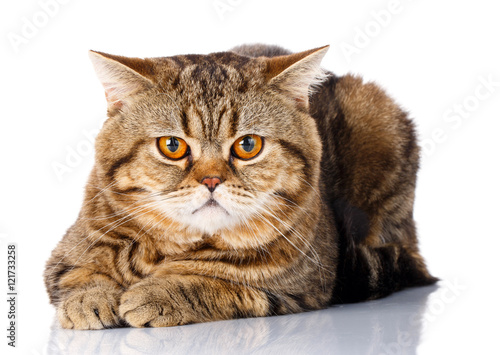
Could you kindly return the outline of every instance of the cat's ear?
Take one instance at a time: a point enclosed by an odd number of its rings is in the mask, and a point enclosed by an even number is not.
[[[108,105],[108,109],[113,110],[122,109],[130,100],[136,94],[146,90],[154,86],[154,83],[145,76],[152,70],[150,65],[146,60],[138,58],[132,58],[117,56],[95,51],[89,51],[89,56],[99,79],[104,87],[106,98]]]
[[[326,74],[321,68],[320,65],[322,59],[328,50],[329,46],[322,47],[303,52],[287,55],[269,58],[267,62],[266,74],[269,84],[284,92],[297,103],[298,106],[307,110],[309,103],[309,97],[310,91],[324,79]]]

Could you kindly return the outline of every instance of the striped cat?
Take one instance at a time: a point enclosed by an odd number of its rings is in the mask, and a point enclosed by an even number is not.
[[[141,59],[89,52],[106,95],[109,116],[96,140],[95,165],[90,175],[80,216],[52,253],[45,271],[45,284],[63,328],[98,329],[127,325],[138,327],[159,327],[237,318],[277,315],[325,308],[333,304],[376,299],[406,287],[435,283],[418,251],[415,226],[412,214],[419,153],[413,126],[407,115],[377,86],[350,75],[338,77],[319,68],[328,46],[294,54],[275,46],[245,45],[221,53]]]

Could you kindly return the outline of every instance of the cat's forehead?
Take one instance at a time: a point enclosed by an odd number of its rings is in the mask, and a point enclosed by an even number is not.
[[[207,139],[215,139],[219,137],[230,137],[236,135],[239,130],[244,129],[246,125],[255,125],[256,115],[250,115],[253,121],[249,123],[247,114],[257,103],[252,98],[255,94],[256,89],[263,83],[262,68],[262,62],[251,58],[245,57],[228,52],[205,55],[186,55],[164,58],[163,66],[169,69],[164,71],[163,76],[159,81],[166,94],[165,99],[173,111],[170,116],[176,116],[174,120],[169,122],[178,128],[182,128],[183,133],[187,136]]]
[[[231,66],[236,68],[240,68],[247,64],[252,62],[253,58],[248,57],[239,55],[232,52],[219,52],[205,55],[196,54],[194,55],[182,55],[167,57],[174,62],[180,67],[186,67],[194,65],[222,65]]]
[[[271,127],[268,116],[269,108],[265,103],[255,99],[254,94],[229,92],[227,87],[213,87],[207,91],[193,83],[190,92],[165,93],[162,97],[159,107],[148,106],[146,114],[154,119],[150,122],[153,126],[165,129],[175,135],[180,134],[181,137],[188,137],[215,142],[220,141],[243,134],[256,134],[265,135]],[[164,103],[166,109],[162,109]]]
[[[262,73],[264,69],[264,63],[258,59],[243,56],[230,52],[221,52],[204,55],[182,55],[164,58],[160,63],[158,73],[163,71],[162,80],[171,90],[182,90],[187,93],[197,91],[197,94],[210,92],[214,94],[229,90],[245,91],[248,87],[261,83],[264,79]]]

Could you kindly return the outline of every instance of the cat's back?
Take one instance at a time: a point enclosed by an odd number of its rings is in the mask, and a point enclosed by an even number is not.
[[[375,240],[374,235],[382,235],[382,229],[388,230],[382,220],[392,213],[397,220],[411,219],[416,178],[419,162],[419,148],[416,141],[414,125],[405,112],[375,83],[365,83],[362,78],[349,75],[338,77],[331,74],[311,97],[310,115],[316,120],[323,145],[322,178],[324,185],[329,187],[327,194],[329,202],[332,206],[341,199],[362,210],[370,216],[371,228],[377,228],[370,233]],[[402,239],[388,236],[386,241]],[[374,222],[380,219],[380,223]]]
[[[403,242],[412,244],[416,243],[416,233],[412,214],[417,171],[419,164],[419,154],[414,125],[404,110],[376,84],[371,82],[365,83],[363,79],[349,74],[341,77],[330,74],[311,96],[310,114],[316,121],[323,147],[321,180],[326,201],[339,219],[344,219],[347,212],[355,209],[358,216],[354,222],[364,231],[357,237],[372,245],[378,245],[390,242]]]

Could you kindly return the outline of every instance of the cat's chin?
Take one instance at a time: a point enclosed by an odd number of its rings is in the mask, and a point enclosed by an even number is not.
[[[210,198],[206,203],[199,208],[192,212],[192,215],[200,213],[209,214],[207,215],[215,214],[223,212],[227,215],[229,216],[229,214],[226,209],[221,206],[217,201],[212,198]]]
[[[223,230],[233,227],[239,222],[237,218],[231,215],[227,210],[214,200],[211,199],[200,207],[196,209],[189,215],[185,215],[181,217],[183,223],[194,229],[198,230],[206,234],[212,235]]]

